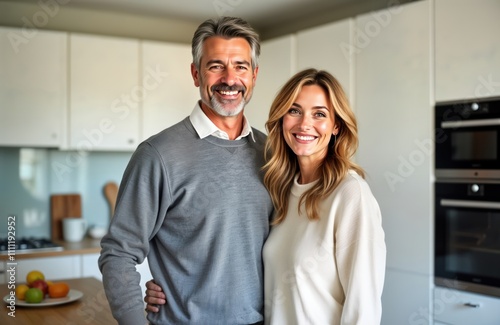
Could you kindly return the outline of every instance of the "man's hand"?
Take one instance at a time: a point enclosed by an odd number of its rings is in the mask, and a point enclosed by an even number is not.
[[[162,288],[155,283],[153,278],[146,283],[146,288],[144,300],[147,303],[146,308],[147,311],[155,312],[159,312],[159,305],[164,305],[166,302],[166,297],[162,290]]]

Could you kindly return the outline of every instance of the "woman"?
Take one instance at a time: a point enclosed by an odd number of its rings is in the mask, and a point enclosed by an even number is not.
[[[296,74],[282,88],[273,102],[267,123],[266,161],[264,181],[274,203],[275,213],[271,232],[263,248],[264,272],[265,324],[379,324],[381,317],[381,295],[384,283],[386,250],[379,206],[364,179],[364,171],[351,160],[358,144],[356,120],[341,85],[330,73],[313,69],[307,69]],[[165,302],[154,298],[159,296],[154,291],[159,288],[150,281],[145,301],[152,304]],[[157,307],[148,304],[147,309],[154,311]]]
[[[309,69],[298,73],[285,84],[273,102],[266,126],[268,133],[264,182],[270,193],[275,207],[275,216],[272,229],[263,249],[265,280],[265,310],[266,324],[380,324],[381,312],[381,300],[385,271],[385,257],[386,251],[379,207],[363,177],[364,171],[350,160],[358,145],[356,120],[340,83],[328,72]]]

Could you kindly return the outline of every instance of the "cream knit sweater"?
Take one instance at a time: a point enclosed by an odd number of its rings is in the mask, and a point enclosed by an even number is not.
[[[381,323],[381,298],[385,273],[386,249],[379,207],[367,183],[355,172],[351,171],[332,194],[320,204],[320,221],[311,221],[303,214],[299,214],[297,208],[300,196],[315,183],[299,185],[296,178],[291,193],[287,218],[280,224],[274,227],[264,246],[265,292],[265,324],[281,325],[306,324],[318,324],[372,325]]]

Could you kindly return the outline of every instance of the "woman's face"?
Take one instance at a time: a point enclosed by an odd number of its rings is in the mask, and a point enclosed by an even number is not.
[[[330,140],[333,134],[337,134],[338,128],[335,124],[333,111],[329,110],[329,105],[325,91],[319,85],[309,85],[303,87],[297,98],[283,118],[283,132],[285,140],[288,145],[300,160],[308,160],[312,162],[319,162],[323,160],[327,153]]]

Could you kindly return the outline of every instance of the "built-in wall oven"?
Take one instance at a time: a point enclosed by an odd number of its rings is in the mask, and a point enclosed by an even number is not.
[[[500,181],[451,180],[441,181],[437,180],[435,186],[435,285],[492,295],[500,297]]]
[[[455,102],[451,103],[441,103],[435,106],[435,178],[466,178],[489,179],[500,179],[500,98],[495,98]]]
[[[435,285],[496,296],[500,297],[500,98],[490,98],[486,99],[462,101],[453,103],[440,103],[435,106],[435,210]]]

